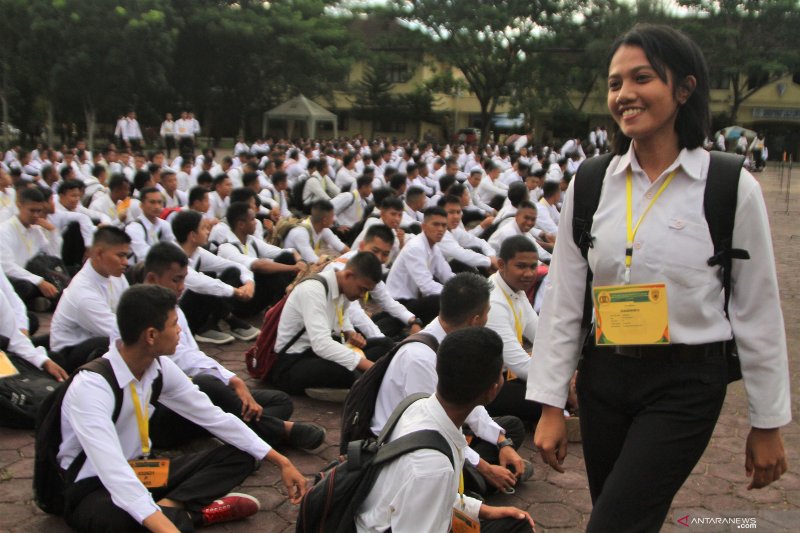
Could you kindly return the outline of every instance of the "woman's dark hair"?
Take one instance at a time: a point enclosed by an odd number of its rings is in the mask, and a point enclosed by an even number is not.
[[[615,41],[610,50],[607,62],[609,66],[614,55],[621,46],[635,46],[642,49],[652,67],[663,82],[668,83],[671,74],[675,95],[680,88],[683,80],[692,75],[696,81],[696,86],[685,103],[679,106],[675,127],[678,137],[679,149],[700,147],[708,134],[711,120],[709,104],[710,94],[708,69],[703,53],[694,41],[681,32],[663,25],[637,24]],[[613,146],[615,154],[622,154],[628,150],[631,140],[620,131],[616,131],[613,141]]]

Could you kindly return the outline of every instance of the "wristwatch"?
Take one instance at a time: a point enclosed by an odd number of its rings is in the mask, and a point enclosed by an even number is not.
[[[416,317],[411,321],[409,325],[417,325],[421,327],[422,329],[424,326],[424,324],[421,319],[420,319]]]
[[[512,439],[508,438],[505,438],[505,439],[501,441],[497,444],[498,450],[502,450],[504,448],[509,446],[513,446],[514,443],[513,443]]]

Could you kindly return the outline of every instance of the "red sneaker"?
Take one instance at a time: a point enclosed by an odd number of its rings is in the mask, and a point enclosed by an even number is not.
[[[224,522],[238,520],[248,517],[256,513],[260,510],[260,505],[257,499],[250,495],[239,493],[230,493],[222,498],[216,500],[202,509],[201,512],[204,526]]]

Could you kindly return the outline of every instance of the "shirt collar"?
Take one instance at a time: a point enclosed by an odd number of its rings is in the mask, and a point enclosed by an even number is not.
[[[489,280],[493,283],[495,287],[499,289],[511,298],[515,299],[520,297],[520,291],[516,291],[509,286],[502,277],[499,272],[497,272],[491,276],[490,276]]]
[[[338,299],[341,293],[340,292],[336,275],[336,271],[332,269],[332,270],[319,273],[320,276],[325,278],[328,283],[328,291],[331,301],[334,301]]]
[[[459,449],[463,449],[468,445],[460,427],[457,427],[447,415],[443,407],[437,397],[435,393],[428,398],[421,401],[425,402],[425,408],[431,419],[441,428],[447,439],[457,446]]]
[[[685,148],[679,152],[677,159],[663,172],[670,172],[676,169],[681,168],[685,174],[691,178],[698,180],[702,178],[702,169],[704,162],[703,154],[701,150],[697,149],[690,150]],[[629,167],[633,173],[644,173],[636,157],[632,142],[627,152],[619,157],[615,166],[612,167],[611,175],[625,175]]]
[[[109,350],[105,356],[110,362],[117,381],[120,388],[124,388],[129,384],[137,381],[130,369],[123,359],[119,351],[119,345],[122,341],[118,339],[110,344]],[[158,363],[154,360],[143,374],[141,382],[153,381],[157,375],[158,371]]]
[[[84,265],[83,269],[81,270],[85,270],[88,277],[97,284],[104,286],[110,281],[110,277],[105,277],[99,274],[94,267],[90,258]]]
[[[438,317],[436,317],[424,328],[423,332],[433,335],[440,344],[445,337],[446,333],[441,325]]]

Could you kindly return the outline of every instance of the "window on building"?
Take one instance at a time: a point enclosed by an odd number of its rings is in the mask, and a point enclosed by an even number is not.
[[[726,90],[730,88],[730,78],[726,75],[722,73],[716,73],[712,72],[710,78],[710,89],[717,89]]]
[[[386,66],[386,81],[392,83],[405,83],[409,81],[412,74],[408,64],[404,63],[391,63]]]
[[[404,133],[406,129],[406,122],[398,120],[380,120],[377,124],[377,131],[388,133]]]

